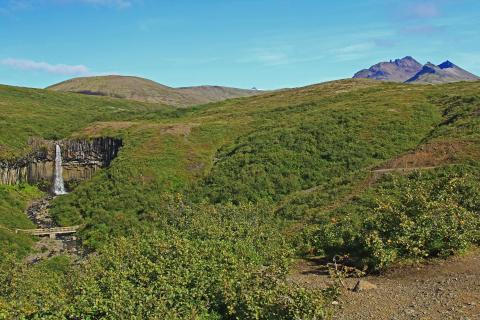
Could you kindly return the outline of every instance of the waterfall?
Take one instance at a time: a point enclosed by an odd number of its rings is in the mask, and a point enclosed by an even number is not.
[[[65,189],[63,177],[62,160],[61,149],[59,145],[57,143],[56,147],[55,164],[54,178],[54,182],[53,191],[55,195],[62,195],[67,193]]]

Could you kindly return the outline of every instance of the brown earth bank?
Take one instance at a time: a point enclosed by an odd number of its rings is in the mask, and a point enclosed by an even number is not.
[[[463,141],[443,141],[441,142],[433,142],[421,145],[415,150],[400,156],[386,163],[377,169],[396,169],[405,168],[428,167],[433,167],[448,164],[458,163],[465,160],[478,158],[480,146]]]
[[[336,310],[334,318],[339,320],[390,319],[394,320],[413,319],[431,320],[438,319],[452,319],[475,320],[480,319],[480,249],[476,248],[464,255],[454,257],[444,260],[436,260],[423,265],[399,267],[379,276],[369,276],[361,279],[375,285],[373,289],[358,292],[352,291],[359,279],[349,278],[342,280],[345,286],[338,300],[333,304]],[[314,260],[301,260],[290,276],[290,280],[308,288],[324,288],[333,282],[323,266]]]

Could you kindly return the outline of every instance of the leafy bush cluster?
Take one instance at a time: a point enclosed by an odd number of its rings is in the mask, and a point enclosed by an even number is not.
[[[414,173],[406,177],[400,176],[390,176],[355,202],[341,209],[320,221],[318,229],[312,233],[316,248],[328,254],[341,253],[348,254],[359,263],[376,270],[385,268],[396,262],[403,260],[419,260],[429,257],[444,257],[465,249],[473,244],[480,243],[480,187],[478,183],[480,171],[467,168],[450,168],[431,173]]]
[[[323,319],[329,315],[325,307],[327,299],[323,293],[298,288],[286,281],[286,274],[292,251],[279,232],[279,223],[267,207],[248,205],[237,206],[185,205],[181,198],[165,200],[166,204],[155,213],[142,218],[150,220],[149,226],[130,237],[120,237],[104,246],[79,266],[66,269],[41,266],[26,268],[11,260],[2,262],[0,278],[0,305],[4,318],[22,317],[84,319],[149,319],[159,317],[163,319]],[[41,277],[41,281],[34,281],[34,277]],[[56,300],[52,298],[53,290],[57,296]]]
[[[217,155],[217,162],[196,192],[201,194],[213,202],[232,202],[236,203],[265,200],[275,202],[292,193],[316,187],[330,187],[332,180],[349,180],[352,174],[389,159],[396,154],[414,147],[433,125],[437,114],[431,105],[414,106],[410,108],[400,107],[398,112],[392,113],[379,112],[379,107],[366,102],[360,111],[351,100],[336,106],[337,101],[333,99],[316,104],[309,104],[275,110],[260,115],[262,119],[257,128],[248,134],[238,137],[234,143],[223,147]],[[331,107],[326,103],[330,103],[336,107]]]
[[[21,229],[24,228],[33,228],[34,224],[29,220],[24,211],[25,208],[28,202],[33,199],[40,196],[41,192],[35,187],[23,184],[22,185],[10,186],[0,185],[0,259],[2,259],[2,255],[8,252],[20,256],[24,256],[30,249],[33,242],[31,238],[27,236],[19,234],[16,234],[12,231],[17,228]]]

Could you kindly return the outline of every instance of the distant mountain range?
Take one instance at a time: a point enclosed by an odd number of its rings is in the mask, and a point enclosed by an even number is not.
[[[136,77],[112,75],[110,76],[82,77],[69,80],[50,86],[46,89],[57,91],[70,92],[93,95],[106,96],[133,100],[145,102],[150,102],[161,103],[172,106],[183,107],[221,101],[227,99],[258,95],[265,91],[241,89],[217,86],[205,86],[174,88],[163,85],[147,79]]]
[[[402,82],[408,83],[429,84],[437,84],[464,81],[471,81],[480,80],[480,77],[477,76],[457,66],[448,60],[439,65],[435,65],[429,62],[423,65],[410,56],[388,62],[380,62],[367,69],[362,70],[356,73],[352,78],[365,78],[383,81]]]

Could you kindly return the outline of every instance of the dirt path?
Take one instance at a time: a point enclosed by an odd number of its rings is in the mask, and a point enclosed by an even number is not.
[[[334,319],[343,320],[372,319],[393,319],[397,320],[410,319],[422,319],[426,320],[441,319],[461,319],[480,320],[480,249],[475,249],[464,256],[451,258],[445,261],[439,261],[426,265],[415,267],[403,267],[381,276],[370,276],[363,279],[376,285],[376,289],[360,292],[354,292],[350,290],[356,283],[357,279],[346,279],[345,283],[348,289],[344,289],[337,305]],[[314,261],[301,261],[291,276],[291,280],[306,287],[317,288],[322,288],[330,284],[331,280]]]

